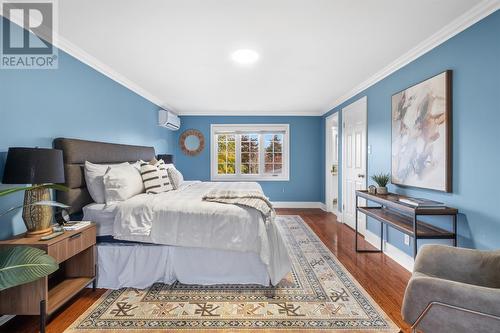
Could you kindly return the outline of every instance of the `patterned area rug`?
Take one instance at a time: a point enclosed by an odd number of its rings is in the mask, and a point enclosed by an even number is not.
[[[112,332],[162,332],[176,330],[192,331],[223,330],[231,331],[250,330],[282,331],[305,330],[336,332],[400,332],[396,326],[357,282],[299,216],[278,216],[277,221],[292,259],[293,271],[275,287],[264,287],[256,285],[223,285],[211,286],[185,285],[178,283],[167,285],[158,283],[145,290],[139,290],[130,288],[107,292],[68,329],[66,333]]]

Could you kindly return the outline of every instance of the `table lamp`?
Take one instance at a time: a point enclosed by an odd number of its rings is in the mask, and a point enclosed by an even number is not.
[[[162,159],[166,164],[170,164],[174,163],[173,160],[173,155],[171,154],[158,154],[157,156],[157,160],[158,160]]]
[[[6,161],[2,183],[5,184],[29,184],[38,185],[52,183],[65,183],[63,160],[62,150],[42,148],[24,148],[14,147],[9,148]],[[24,200],[24,205],[22,216],[27,229],[27,237],[36,237],[52,233],[53,208],[49,206],[30,205],[36,202],[50,200],[50,192],[48,188],[36,188],[25,191]]]

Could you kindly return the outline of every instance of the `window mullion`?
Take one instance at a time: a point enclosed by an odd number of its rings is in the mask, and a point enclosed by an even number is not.
[[[213,176],[217,176],[219,175],[218,170],[218,135],[216,131],[213,135],[212,139],[213,149],[213,153],[211,158],[213,159],[212,162],[212,167],[214,171],[212,173]]]
[[[238,177],[241,176],[241,135],[239,134],[235,134],[236,150],[236,169],[235,173]]]
[[[260,177],[264,175],[264,136],[263,134],[259,134],[259,176]]]
[[[225,160],[226,174],[229,174],[229,141],[227,136],[226,135],[225,146]]]

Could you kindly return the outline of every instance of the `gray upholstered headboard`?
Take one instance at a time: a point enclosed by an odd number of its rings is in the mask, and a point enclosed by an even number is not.
[[[86,187],[84,172],[84,165],[85,161],[101,164],[112,164],[126,162],[134,162],[138,160],[152,160],[155,156],[155,151],[153,147],[137,146],[118,144],[63,138],[58,138],[53,141],[54,148],[59,149],[63,151],[65,177],[66,181],[65,185],[71,189],[68,192],[56,191],[57,201],[67,204],[71,206],[69,210],[70,214],[81,212],[82,208],[93,201]]]

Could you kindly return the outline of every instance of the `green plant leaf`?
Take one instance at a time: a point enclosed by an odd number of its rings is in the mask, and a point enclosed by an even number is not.
[[[374,182],[378,184],[379,187],[384,187],[389,183],[391,176],[389,173],[379,173],[381,174],[376,174],[371,177]]]
[[[55,259],[48,255],[42,250],[36,248],[24,246],[19,246],[0,251],[0,290],[2,290],[26,283],[31,282],[48,275],[57,270],[59,267]]]
[[[63,208],[67,208],[71,207],[65,204],[54,201],[45,200],[43,201],[39,201],[31,204],[16,206],[9,209],[1,213],[0,212],[0,217],[1,217],[15,210],[26,207],[33,206],[49,206]]]
[[[69,188],[63,185],[57,184],[42,184],[40,185],[35,185],[27,187],[19,187],[11,188],[3,190],[0,191],[0,197],[3,196],[15,193],[20,191],[31,190],[31,189],[44,188],[53,189],[61,191],[67,191],[70,189]]]
[[[5,196],[9,194],[10,194],[27,189],[27,187],[18,187],[14,188],[11,188],[3,190],[0,191],[0,196]]]
[[[69,208],[70,206],[59,202],[48,200],[43,200],[25,206],[31,206],[29,205],[36,206],[50,206],[62,208]]]

